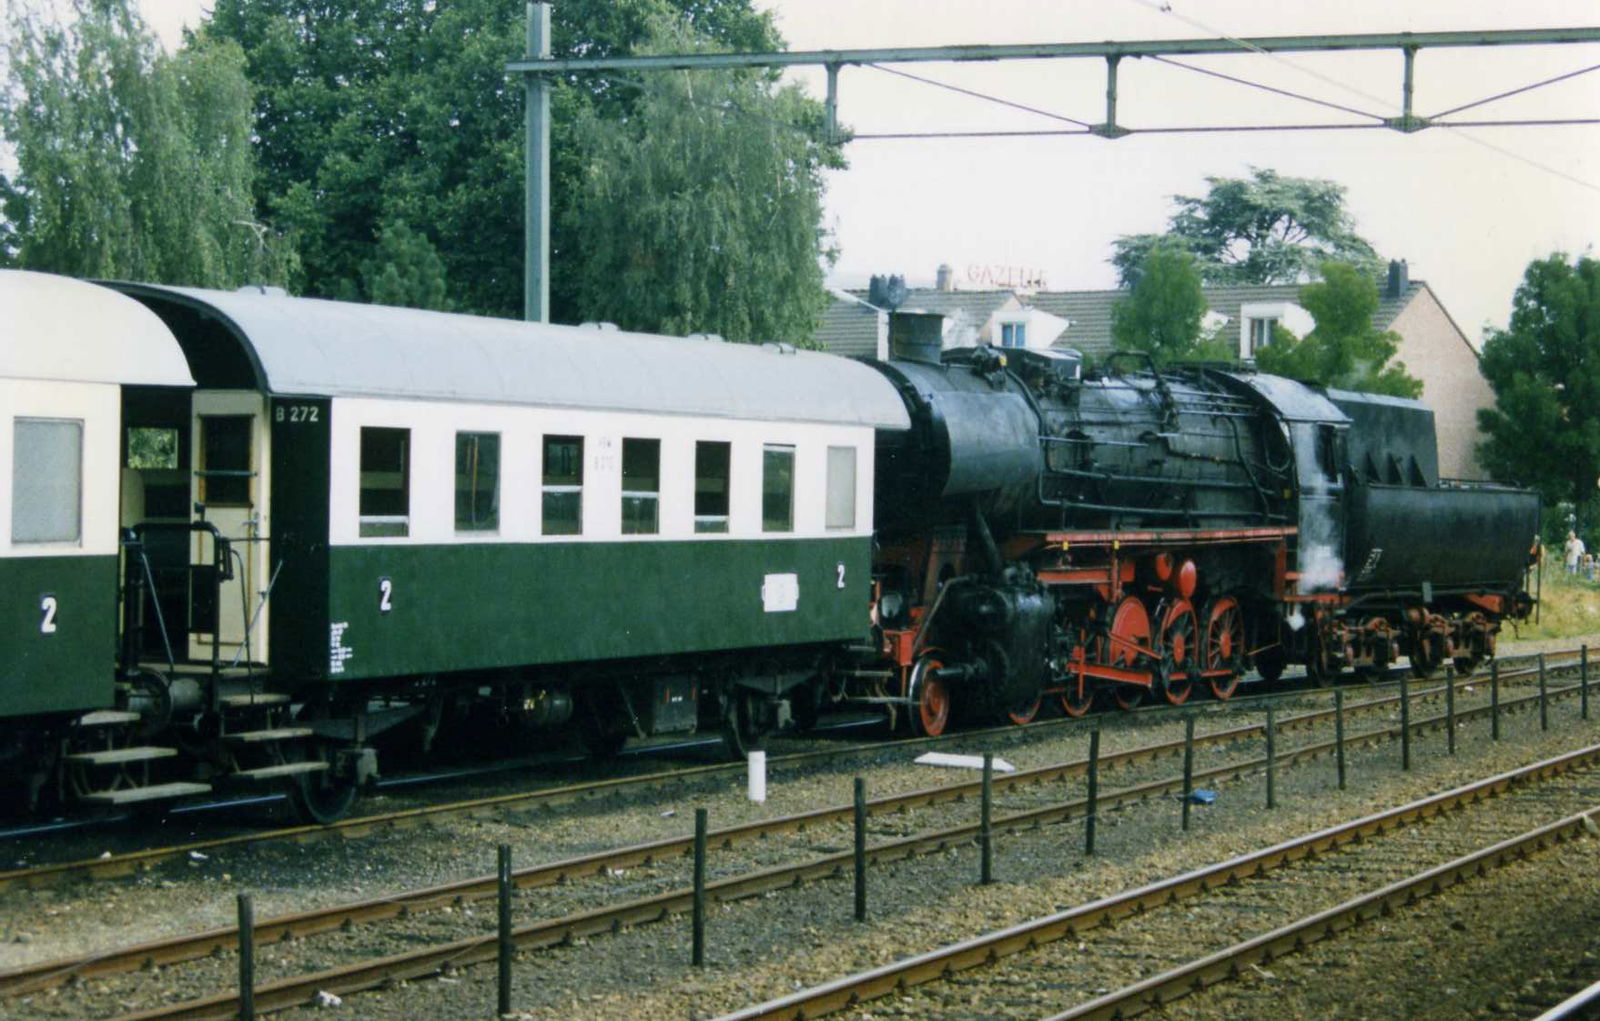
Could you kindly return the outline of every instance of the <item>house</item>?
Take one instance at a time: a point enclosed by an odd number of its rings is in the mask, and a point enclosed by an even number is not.
[[[1476,459],[1477,410],[1494,406],[1493,394],[1478,369],[1478,352],[1424,280],[1411,280],[1405,262],[1391,262],[1373,325],[1401,336],[1397,358],[1423,385],[1422,400],[1434,410],[1442,478],[1486,479]],[[950,348],[985,343],[1000,347],[1019,340],[1027,347],[1071,347],[1092,358],[1112,351],[1112,310],[1126,290],[1012,292],[953,290],[943,274],[944,287],[906,289],[899,308],[946,314],[945,347]],[[1281,324],[1300,336],[1312,329],[1312,317],[1298,304],[1299,284],[1206,287],[1207,326],[1235,339],[1240,359],[1247,359],[1271,339],[1273,324]],[[825,349],[838,353],[887,355],[887,310],[871,305],[867,291],[838,292],[815,337]],[[871,311],[845,315],[839,307],[853,302]]]

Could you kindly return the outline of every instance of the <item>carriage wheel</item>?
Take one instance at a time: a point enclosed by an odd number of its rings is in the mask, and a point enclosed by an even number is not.
[[[1205,613],[1204,666],[1206,670],[1228,670],[1228,676],[1209,678],[1209,686],[1213,696],[1219,700],[1226,700],[1235,693],[1241,676],[1245,642],[1242,610],[1235,598],[1228,596],[1212,600]]]
[[[1179,599],[1172,604],[1163,617],[1160,642],[1161,656],[1160,660],[1163,692],[1168,702],[1173,705],[1180,705],[1186,702],[1193,690],[1195,666],[1201,660],[1198,652],[1196,616],[1192,606],[1187,600]]]
[[[928,652],[920,657],[912,670],[910,686],[913,703],[907,715],[911,731],[917,736],[935,737],[941,735],[948,725],[951,706],[949,691],[939,674],[944,665],[936,653]]]

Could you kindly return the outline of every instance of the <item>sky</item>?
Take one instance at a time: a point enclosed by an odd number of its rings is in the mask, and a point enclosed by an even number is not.
[[[958,285],[977,286],[985,268],[1041,274],[1051,290],[1114,287],[1109,258],[1117,235],[1163,230],[1175,194],[1204,195],[1207,177],[1243,177],[1254,166],[1343,184],[1358,229],[1385,258],[1407,259],[1413,279],[1425,279],[1474,343],[1485,325],[1503,326],[1526,263],[1556,251],[1581,255],[1600,240],[1600,125],[1514,128],[1223,133],[1170,135],[854,141],[846,148],[849,168],[828,175],[827,223],[839,252],[831,280],[855,286],[874,273],[901,273],[914,285],[931,285],[938,264],[951,264]],[[1456,0],[1344,0],[1340,3],[1271,3],[1243,0],[756,0],[773,13],[791,49],[1122,40],[1589,26],[1600,23],[1594,0],[1525,0],[1491,3]],[[1129,126],[1348,123],[1362,118],[1146,60],[1124,60],[1119,71],[1119,122]],[[868,68],[851,67],[840,74],[840,119],[857,134],[1067,128],[1072,126]],[[1191,64],[1383,116],[1399,114],[1402,57],[1396,52],[1241,55],[1189,58]],[[1600,44],[1421,51],[1416,62],[1415,112],[1425,115],[1600,63]],[[1090,123],[1104,119],[1105,71],[1101,59],[898,66],[913,73]],[[1478,108],[1466,115],[1488,119],[1600,117],[1600,70]],[[146,18],[171,46],[203,15],[204,0],[140,0]],[[821,70],[790,73],[820,98],[824,88]]]

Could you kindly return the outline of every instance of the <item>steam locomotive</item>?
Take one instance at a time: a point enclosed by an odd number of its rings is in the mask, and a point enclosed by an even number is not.
[[[1438,480],[1431,415],[1420,403],[1321,390],[1242,369],[1161,369],[1138,359],[1090,373],[1071,351],[940,351],[936,320],[897,315],[892,358],[863,363],[804,351],[301,299],[258,289],[225,292],[1,271],[0,302],[13,333],[0,348],[0,698],[0,785],[13,805],[135,806],[223,789],[284,785],[306,819],[334,820],[377,773],[380,746],[496,734],[518,747],[538,747],[549,729],[576,728],[597,752],[634,737],[719,731],[734,751],[833,707],[875,705],[918,732],[939,733],[955,714],[1026,722],[1048,698],[1079,715],[1100,697],[1127,707],[1149,693],[1180,703],[1200,687],[1226,699],[1250,664],[1268,681],[1297,661],[1321,678],[1410,656],[1415,669],[1470,668],[1492,653],[1500,621],[1528,609],[1523,573],[1539,507],[1529,492]]]

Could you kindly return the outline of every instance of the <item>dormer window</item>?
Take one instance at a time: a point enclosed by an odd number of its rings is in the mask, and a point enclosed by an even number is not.
[[[1021,348],[1026,346],[1026,323],[1020,322],[1001,323],[1001,347],[1006,348]]]
[[[1275,317],[1253,317],[1248,320],[1249,329],[1248,350],[1247,355],[1253,358],[1263,348],[1271,343],[1274,328],[1279,320]]]

